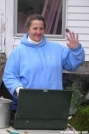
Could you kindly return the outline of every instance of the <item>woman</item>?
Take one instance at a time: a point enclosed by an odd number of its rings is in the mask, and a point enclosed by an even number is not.
[[[55,90],[56,89],[61,90],[63,89],[62,82],[62,75],[63,69],[70,70],[68,71],[73,71],[77,69],[84,61],[84,51],[81,45],[78,40],[78,35],[70,31],[67,35],[68,43],[67,42],[68,47],[65,47],[55,42],[52,42],[48,41],[44,35],[45,30],[46,26],[44,18],[40,15],[39,14],[35,14],[28,17],[25,25],[27,29],[27,34],[24,35],[21,40],[21,43],[13,50],[6,63],[3,78],[4,83],[7,88],[12,95],[14,99],[14,101],[17,101],[17,96],[19,95],[19,91],[21,88],[42,89],[51,89]]]

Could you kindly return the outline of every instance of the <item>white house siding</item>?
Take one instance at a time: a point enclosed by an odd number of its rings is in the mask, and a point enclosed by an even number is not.
[[[79,35],[79,40],[80,42],[83,46],[85,50],[85,61],[89,61],[89,0],[66,0],[66,20],[65,24],[67,28],[68,28],[76,33],[80,34]],[[13,17],[14,4],[14,0],[6,0],[6,48],[5,46],[6,50],[7,51],[5,51],[7,55],[7,57],[8,57],[14,47],[18,45],[20,41],[20,37],[14,37],[13,34],[13,30],[14,24],[13,26],[13,21],[14,15]],[[57,41],[55,40],[53,41],[59,42],[61,44],[66,45],[66,37],[65,39],[61,39]]]
[[[89,61],[89,0],[68,0],[67,11],[67,27],[76,33],[80,34],[79,35],[79,40],[80,42],[83,46],[85,50],[85,56],[86,54],[85,59],[87,61]]]
[[[4,48],[5,40],[5,0],[1,0],[3,1],[0,1],[0,51],[4,52]]]

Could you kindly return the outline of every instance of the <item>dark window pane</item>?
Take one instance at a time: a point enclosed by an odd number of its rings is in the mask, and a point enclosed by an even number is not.
[[[30,15],[35,13],[42,14],[44,17],[46,21],[46,25],[47,25],[46,27],[45,34],[61,34],[62,28],[62,0],[18,0],[18,15],[17,32],[20,33],[25,33],[26,31],[24,24],[25,24],[26,18]]]

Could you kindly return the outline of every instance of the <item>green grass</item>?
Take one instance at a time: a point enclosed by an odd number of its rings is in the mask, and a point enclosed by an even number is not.
[[[72,118],[72,120],[71,118],[68,122],[71,126],[75,128],[75,130],[80,131],[88,131],[89,133],[89,105],[85,106],[81,106],[80,109],[78,109],[76,113]]]

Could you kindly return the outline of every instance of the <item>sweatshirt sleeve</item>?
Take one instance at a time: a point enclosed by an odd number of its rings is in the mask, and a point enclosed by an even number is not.
[[[75,49],[65,48],[64,47],[63,54],[63,58],[62,56],[63,60],[63,69],[70,71],[74,71],[78,69],[79,66],[83,64],[85,57],[85,53],[83,47],[82,48],[81,44],[79,44],[79,47]]]
[[[13,97],[17,98],[16,89],[18,87],[23,87],[22,83],[21,83],[19,74],[20,68],[19,69],[20,63],[20,59],[19,52],[14,53],[16,52],[14,51],[13,51],[7,60],[6,65],[4,71],[3,77],[3,81],[6,87],[10,93]]]

